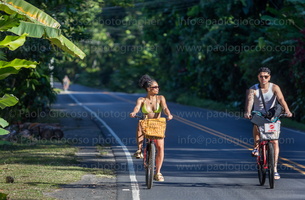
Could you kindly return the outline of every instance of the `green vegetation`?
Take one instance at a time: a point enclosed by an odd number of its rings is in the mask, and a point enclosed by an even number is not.
[[[149,74],[159,82],[162,92],[170,101],[217,110],[243,111],[246,89],[257,82],[256,72],[259,67],[268,66],[273,71],[271,81],[280,86],[292,111],[295,115],[294,120],[284,119],[282,124],[304,130],[305,114],[305,67],[305,2],[301,0],[254,1],[250,0],[181,0],[164,2],[159,0],[112,0],[108,1],[98,0],[0,0],[0,117],[0,135],[8,133],[4,129],[8,124],[36,119],[40,112],[49,112],[49,107],[56,99],[56,93],[53,89],[50,80],[51,73],[60,82],[66,73],[72,82],[115,91],[138,92],[137,80],[144,74]],[[2,147],[13,149],[1,149],[1,153],[16,157],[16,151],[21,155],[30,154],[44,154],[51,162],[43,165],[33,161],[31,157],[25,156],[29,163],[21,158],[19,162],[6,156],[1,162],[10,163],[7,171],[4,167],[1,174],[10,172],[12,166],[27,175],[26,166],[37,171],[42,165],[48,175],[53,170],[58,169],[57,177],[62,177],[62,165],[72,166],[71,171],[84,171],[88,169],[75,169],[73,165],[75,161],[72,155],[75,150],[65,144],[34,144],[30,146],[16,144]],[[18,188],[27,187],[28,191],[34,191],[38,181],[21,175],[16,175]],[[64,156],[68,163],[57,163],[48,156],[53,153],[57,156]],[[60,184],[61,180],[39,185],[47,190]],[[1,186],[0,192],[10,190]],[[50,147],[50,153],[43,150]],[[69,153],[63,152],[67,148]]]
[[[79,148],[73,147],[74,143],[69,143],[66,139],[49,141],[47,140],[39,140],[35,139],[19,138],[17,142],[12,143],[8,142],[5,144],[0,145],[0,150],[1,154],[0,159],[0,193],[9,194],[10,199],[55,199],[53,198],[48,198],[44,193],[53,192],[64,184],[68,184],[80,180],[83,175],[88,174],[92,174],[104,177],[114,176],[114,172],[110,169],[88,168],[80,164],[79,159],[75,154]],[[58,110],[52,110],[48,116],[37,118],[36,122],[41,123],[59,123],[62,118],[69,117],[68,114]],[[14,183],[10,184],[5,182],[8,175],[14,178]],[[97,146],[98,150],[102,156],[106,153],[102,146]]]
[[[2,129],[9,125],[8,121],[17,123],[20,120],[25,120],[23,113],[36,113],[36,118],[41,111],[47,111],[49,104],[55,101],[55,93],[51,87],[46,72],[43,68],[36,70],[36,66],[47,57],[37,54],[30,54],[22,47],[27,46],[26,42],[27,38],[33,37],[32,41],[42,39],[48,39],[51,45],[53,45],[73,56],[83,59],[85,55],[79,48],[62,34],[59,23],[46,13],[25,1],[21,0],[0,0],[0,78],[1,82],[0,87],[0,100],[1,116],[5,116],[7,120],[0,118],[0,135],[8,134],[9,131]],[[86,173],[104,173],[98,170],[91,170],[78,167],[75,158],[76,149],[67,144],[59,142],[55,144],[49,143],[40,143],[29,140],[20,140],[19,143],[13,144],[6,141],[0,141],[0,149],[1,153],[0,162],[0,171],[1,177],[5,177],[0,180],[0,199],[6,199],[6,193],[9,193],[9,197],[13,199],[42,199],[44,192],[52,191],[61,184],[68,183],[79,180],[82,175]],[[48,61],[43,63],[50,68],[49,57]],[[44,42],[36,42],[36,44],[47,44]],[[10,183],[14,182],[13,188]],[[45,183],[40,181],[45,179]]]
[[[81,177],[86,174],[93,174],[101,176],[112,176],[112,171],[105,171],[95,168],[78,167],[79,162],[76,159],[75,152],[77,152],[77,148],[63,142],[58,141],[50,142],[43,141],[36,143],[26,143],[25,140],[23,144],[3,145],[0,148],[1,154],[0,163],[4,163],[0,167],[0,192],[8,194],[11,199],[55,199],[53,198],[47,198],[43,193],[51,192],[58,188],[63,184],[66,184],[80,180]],[[14,178],[14,183],[12,184],[6,183],[5,177],[10,176]]]
[[[305,124],[303,123],[301,123],[291,119],[283,118],[285,119],[281,119],[282,125],[282,126],[286,127],[291,128],[302,131],[305,131]]]
[[[233,104],[235,103],[228,104],[230,103],[224,103],[211,100],[207,99],[201,99],[197,97],[187,96],[181,96],[181,98],[177,99],[176,100],[177,103],[181,103],[181,104],[193,106],[210,109],[212,110],[226,112],[230,112],[235,113],[239,117],[243,117],[243,109],[239,110],[236,105]],[[289,128],[291,128],[302,131],[305,131],[305,124],[303,123],[298,122],[292,119],[286,118],[281,118],[282,126]],[[168,97],[172,98],[171,96]]]
[[[7,48],[11,51],[15,51],[18,53],[5,52],[0,49],[0,79],[2,82],[0,88],[0,95],[3,96],[0,100],[1,104],[1,109],[5,109],[0,114],[6,116],[10,122],[18,120],[23,120],[24,116],[20,113],[34,112],[38,113],[47,109],[49,104],[55,101],[55,95],[50,86],[47,76],[40,70],[34,71],[39,62],[27,60],[29,58],[35,58],[28,55],[23,58],[18,49],[25,44],[27,37],[48,39],[51,43],[69,54],[80,58],[84,58],[85,54],[61,33],[60,24],[54,19],[46,13],[25,1],[21,0],[0,0],[0,40],[0,48]],[[4,128],[8,125],[6,120],[0,118],[1,123],[0,126]],[[9,132],[1,128],[0,136]],[[8,108],[18,103],[18,107]],[[11,114],[19,112],[19,115]],[[22,71],[19,76],[15,75]],[[23,71],[25,68],[30,70]],[[17,76],[12,76],[8,78],[12,74]]]
[[[304,13],[305,3],[301,0],[254,1],[248,0],[221,0],[217,1],[203,0],[188,1],[182,0],[165,2],[158,0],[151,1],[146,0],[127,2],[123,5],[118,1],[106,1],[102,12],[94,17],[93,22],[99,22],[90,32],[93,37],[81,40],[81,46],[88,55],[82,63],[77,63],[78,67],[67,65],[67,70],[74,81],[91,86],[132,93],[138,90],[137,83],[140,76],[147,73],[154,77],[159,83],[163,92],[170,97],[170,100],[182,100],[186,96],[223,103],[234,106],[238,110],[243,109],[246,89],[257,82],[257,69],[262,66],[269,66],[273,72],[271,81],[279,85],[282,89],[287,101],[295,115],[295,120],[305,123],[305,110],[304,67],[305,17]]]
[[[224,103],[211,100],[198,98],[197,96],[180,96],[179,98],[175,99],[176,102],[181,104],[193,106],[199,107],[206,108],[217,111],[233,110],[234,112],[236,109],[234,106],[230,105]],[[174,97],[169,97],[172,98]]]
[[[37,113],[48,110],[48,106],[55,101],[56,93],[52,90],[49,77],[52,72],[56,80],[61,80],[66,73],[74,83],[80,83],[99,88],[105,88],[115,91],[134,92],[138,91],[137,81],[142,74],[149,74],[157,80],[161,86],[162,92],[167,95],[169,100],[198,106],[196,102],[212,102],[229,105],[230,109],[243,110],[246,89],[257,82],[256,71],[261,66],[269,66],[273,72],[271,81],[279,85],[282,89],[287,101],[295,115],[294,120],[304,123],[305,109],[304,68],[304,55],[305,3],[300,0],[285,0],[254,2],[250,0],[222,0],[218,1],[200,0],[188,1],[182,0],[165,3],[159,0],[120,1],[116,0],[107,1],[79,0],[74,1],[66,0],[29,0],[29,2],[57,20],[54,27],[60,27],[61,33],[74,42],[88,55],[82,60],[83,55],[73,58],[66,52],[59,51],[43,39],[29,38],[33,33],[29,34],[22,48],[7,52],[5,57],[10,60],[18,56],[25,59],[39,61],[39,68],[29,70],[24,68],[21,73],[10,76],[4,80],[0,87],[1,93],[11,93],[20,99],[18,106],[3,111],[2,116],[17,110],[23,113]],[[16,18],[10,15],[4,15],[3,19],[10,21],[16,27],[21,19],[25,19],[25,15],[20,15]],[[54,28],[46,28],[46,34],[43,38],[56,35]],[[210,103],[200,103],[203,107],[213,109]],[[188,100],[187,95],[199,100],[193,103]],[[55,40],[48,38],[55,45],[59,45]],[[19,116],[20,120],[25,120],[23,116]],[[21,35],[17,30],[12,31]],[[35,99],[29,98],[33,94]],[[16,120],[16,115],[11,117]]]

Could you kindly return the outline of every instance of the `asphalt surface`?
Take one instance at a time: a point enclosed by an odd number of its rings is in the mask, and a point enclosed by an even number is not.
[[[79,161],[79,166],[87,168],[98,168],[105,169],[107,175],[99,176],[101,175],[88,174],[84,175],[81,180],[71,184],[62,185],[61,188],[51,193],[45,194],[48,196],[55,197],[56,199],[65,200],[104,199],[117,199],[117,192],[115,170],[115,160],[110,146],[104,146],[102,155],[98,152],[97,145],[104,145],[104,137],[99,126],[90,115],[86,115],[86,110],[74,103],[72,99],[68,96],[66,92],[62,92],[58,97],[57,101],[52,108],[65,114],[66,115],[61,114],[60,123],[63,129],[66,140],[71,142],[80,149],[76,155]],[[60,88],[59,84],[55,85]]]
[[[134,106],[136,100],[141,94],[131,94],[107,92],[74,85],[68,93],[61,94],[60,98],[65,102],[64,107],[73,106],[76,110],[87,116],[88,121],[83,125],[88,125],[90,120],[94,119],[103,133],[103,137],[97,134],[92,139],[111,146],[115,161],[114,167],[116,171],[116,182],[96,180],[95,184],[108,184],[116,187],[116,194],[108,198],[125,199],[154,199],[158,198],[165,199],[253,199],[305,199],[305,172],[304,145],[305,133],[283,128],[280,141],[281,150],[280,155],[280,163],[278,167],[281,179],[276,181],[274,190],[269,188],[267,179],[265,186],[259,186],[258,182],[255,159],[250,156],[253,141],[251,131],[252,127],[250,122],[242,118],[243,113],[216,112],[189,106],[185,106],[168,102],[168,105],[175,119],[168,122],[165,143],[165,160],[161,171],[165,178],[165,182],[155,182],[151,190],[146,189],[143,165],[141,160],[130,158],[136,149],[135,135],[137,120],[128,117]],[[82,194],[89,199],[95,199],[90,192],[91,187],[83,189]],[[103,195],[102,186],[94,192],[101,192],[99,196]],[[64,188],[65,193],[72,188]],[[106,196],[100,199],[107,199]]]

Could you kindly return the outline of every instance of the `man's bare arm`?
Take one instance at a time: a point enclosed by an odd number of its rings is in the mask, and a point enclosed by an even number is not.
[[[274,92],[277,98],[277,99],[282,106],[284,107],[285,113],[286,113],[288,117],[292,117],[292,113],[291,113],[287,104],[283,95],[279,86],[274,84],[273,89]]]
[[[246,118],[250,118],[251,114],[251,112],[254,102],[254,89],[251,88],[247,90],[247,96],[245,106],[245,112],[244,117]]]

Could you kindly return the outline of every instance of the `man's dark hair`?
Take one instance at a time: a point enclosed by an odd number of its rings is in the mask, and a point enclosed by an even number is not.
[[[267,67],[261,67],[260,69],[259,67],[258,74],[262,72],[266,72],[270,74],[271,76],[271,70]]]

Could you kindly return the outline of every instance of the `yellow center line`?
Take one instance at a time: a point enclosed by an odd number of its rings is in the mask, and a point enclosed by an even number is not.
[[[251,145],[234,137],[228,135],[212,129],[202,125],[189,120],[183,118],[176,115],[174,115],[174,119],[188,125],[203,131],[207,133],[211,134],[224,139],[240,146],[245,148],[249,150],[252,150]],[[281,161],[278,161],[285,166],[286,166],[301,173],[301,174],[305,175],[305,171],[302,170],[295,167],[296,165],[297,167],[305,169],[305,166],[295,162],[283,157],[279,157],[279,158]],[[283,162],[282,161],[285,161],[290,163],[292,164],[290,164]]]
[[[236,138],[233,139],[235,140],[228,138],[232,136],[230,136],[223,134],[225,136],[220,135],[219,132],[216,131],[212,129],[210,129],[206,127],[199,124],[193,123],[189,123],[181,118],[177,116],[175,116],[175,118],[176,120],[181,122],[198,129],[208,133],[224,139],[238,145],[243,147],[249,150],[251,150],[250,148],[252,146],[247,143],[246,144],[247,146],[246,146],[240,143],[240,141]]]
[[[199,127],[207,130],[208,131],[215,133],[216,134],[212,134],[220,137],[220,135],[224,137],[221,137],[231,141],[232,140],[233,142],[233,140],[237,142],[238,144],[242,143],[250,148],[253,147],[250,144],[231,136],[220,132],[207,127],[202,125],[188,120],[178,116],[174,115],[175,116],[174,119],[178,119],[177,120],[189,125],[193,125],[193,127]]]
[[[121,100],[128,103],[135,104],[135,102],[124,98],[122,97],[120,97],[111,93],[103,93],[108,95],[119,100]]]
[[[305,169],[305,166],[295,162],[283,157],[278,157],[283,160],[291,163],[292,164],[296,165],[301,168]]]
[[[297,171],[304,175],[305,175],[305,172],[297,168],[296,167],[286,163],[280,162],[281,164],[287,167],[292,168],[292,169]]]
[[[252,145],[243,141],[239,140],[239,139],[234,137],[220,132],[202,125],[197,123],[178,116],[177,115],[173,115],[175,120],[179,121],[183,123],[198,129],[210,134],[224,139],[233,143],[237,145],[245,148],[248,150],[252,150]],[[279,162],[288,167],[299,172],[304,175],[305,175],[305,171],[302,170],[295,167],[296,165],[297,167],[305,169],[305,166],[295,162],[283,157],[279,157]],[[107,93],[107,95],[111,96],[114,98],[130,103],[134,104],[134,101],[129,100],[111,93]],[[281,161],[285,161],[290,163],[292,164],[289,164]]]

